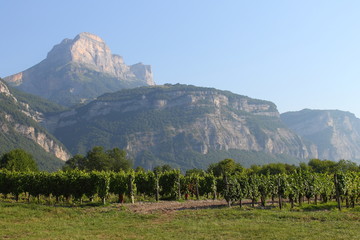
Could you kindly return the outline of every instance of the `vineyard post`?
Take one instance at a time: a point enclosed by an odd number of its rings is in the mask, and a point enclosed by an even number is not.
[[[212,187],[213,193],[213,200],[216,200],[217,198],[217,194],[216,183],[214,183]]]
[[[341,212],[341,204],[339,184],[338,181],[337,175],[335,172],[334,177],[334,182],[336,194],[336,199],[338,208]]]
[[[200,177],[196,176],[196,199],[199,200],[199,178]]]
[[[159,201],[159,177],[157,172],[155,172],[155,188],[156,192],[155,195],[156,201]]]
[[[178,179],[177,186],[178,184],[177,188],[178,187],[177,199],[180,200],[181,198],[181,175],[179,174],[181,174],[179,170],[178,175]]]
[[[133,175],[134,174],[130,173],[129,180],[130,194],[131,202],[133,205],[135,201],[134,200],[134,186],[133,186],[134,184],[133,179],[134,181]]]
[[[282,195],[279,190],[278,196],[279,204],[279,208],[282,209]],[[280,190],[280,176],[278,179],[278,184]]]
[[[217,195],[216,180],[214,175],[211,173],[212,179],[212,183],[211,187],[213,192],[213,200],[216,200],[217,196]]]
[[[230,190],[230,187],[228,181],[227,175],[225,172],[224,177],[224,179],[226,187],[226,193],[228,194]],[[227,198],[226,200],[229,208],[230,206],[231,208],[231,200]]]

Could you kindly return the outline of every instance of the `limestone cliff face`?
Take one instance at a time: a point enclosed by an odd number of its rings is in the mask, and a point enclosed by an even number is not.
[[[5,81],[27,92],[44,97],[64,105],[69,105],[95,98],[103,93],[115,91],[124,88],[151,85],[155,85],[150,65],[145,65],[141,63],[129,66],[125,64],[121,56],[112,54],[109,48],[101,38],[93,34],[87,33],[81,33],[73,39],[65,39],[59,44],[54,46],[52,50],[48,53],[47,58],[40,63],[20,73],[5,78]]]
[[[4,82],[0,81],[0,131],[9,141],[13,138],[13,134],[17,134],[17,141],[21,141],[18,136],[29,139],[35,143],[45,151],[52,154],[58,158],[64,161],[70,158],[70,155],[64,147],[60,144],[42,128],[37,123],[43,119],[43,114],[32,109],[29,105],[18,100],[11,92]],[[13,145],[16,147],[16,143],[10,143]],[[2,146],[2,150],[6,148],[6,146]],[[5,141],[4,145],[7,145]]]
[[[13,127],[16,132],[34,141],[35,142],[42,148],[47,152],[49,152],[53,154],[58,158],[64,161],[68,160],[70,158],[70,154],[61,146],[58,144],[45,133],[40,131],[38,131],[33,127],[19,124],[15,123]]]
[[[360,119],[356,118],[354,114],[336,110],[312,110],[306,109],[301,111],[284,113],[281,117],[284,122],[287,126],[305,139],[307,139],[316,145],[318,149],[318,154],[319,158],[324,159],[334,160],[336,161],[342,159],[358,161],[360,160]]]
[[[282,154],[305,159],[311,156],[316,156],[316,150],[313,146],[307,145],[300,138],[281,123],[276,106],[270,102],[250,98],[214,89],[180,85],[164,85],[166,86],[151,87],[126,90],[111,94],[106,94],[85,106],[71,111],[65,112],[51,118],[46,119],[45,124],[72,152],[80,152],[100,143],[108,147],[115,147],[125,148],[132,157],[139,163],[144,154],[148,154],[165,161],[181,161],[185,159],[186,153],[192,152],[203,155],[221,151],[238,150],[260,152],[265,152],[269,154]],[[145,163],[140,164],[149,166]]]

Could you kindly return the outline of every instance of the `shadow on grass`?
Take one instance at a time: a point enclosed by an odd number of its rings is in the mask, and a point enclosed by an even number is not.
[[[336,203],[332,202],[328,203],[324,203],[315,205],[316,204],[305,204],[298,208],[304,211],[324,211],[337,210],[337,206]]]

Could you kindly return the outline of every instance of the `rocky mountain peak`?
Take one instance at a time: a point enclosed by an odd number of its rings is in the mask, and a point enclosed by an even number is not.
[[[121,57],[119,62],[119,55],[113,56],[110,49],[106,44],[99,36],[89,33],[79,33],[74,39],[65,39],[59,44],[53,47],[53,49],[49,52],[47,56],[47,60],[53,62],[60,64],[66,64],[70,62],[80,64],[100,72],[105,72],[114,75],[118,77],[124,77],[117,74],[117,70],[121,69],[121,72],[126,72],[128,69]]]
[[[90,33],[84,32],[79,34],[73,39],[66,38],[52,48],[52,50],[47,54],[47,58],[38,64],[22,72],[6,77],[4,80],[14,86],[18,87],[23,91],[43,97],[63,105],[71,105],[94,99],[104,93],[116,91],[125,88],[130,88],[142,86],[155,85],[152,72],[150,65],[146,65],[139,63],[132,65],[126,65],[122,57],[112,53],[109,47],[101,37]]]
[[[84,39],[100,42],[104,42],[104,40],[98,36],[94,34],[86,32],[83,32],[79,34],[74,38],[74,41],[76,41],[80,39]]]

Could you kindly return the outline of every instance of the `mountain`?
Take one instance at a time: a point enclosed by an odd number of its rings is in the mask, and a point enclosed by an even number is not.
[[[1,155],[15,148],[21,148],[33,155],[39,166],[40,170],[44,170],[53,171],[58,169],[62,166],[64,161],[68,159],[71,156],[64,146],[43,128],[38,124],[46,115],[56,111],[65,110],[56,104],[50,103],[35,96],[31,96],[27,94],[12,90],[0,79],[0,155]]]
[[[336,160],[345,159],[360,162],[360,119],[356,118],[354,114],[347,112],[336,110],[315,110],[305,109],[297,112],[289,112],[281,114],[281,118],[287,126],[299,135],[315,144],[318,150],[318,157],[321,159]]]
[[[123,58],[117,55],[113,55],[104,41],[98,36],[88,33],[81,33],[73,39],[65,39],[59,44],[54,46],[52,50],[48,53],[46,59],[34,66],[24,71],[11,76],[5,77],[4,80],[12,86],[16,86],[20,90],[45,98],[65,106],[70,106],[93,99],[107,92],[113,92],[125,88],[130,88],[151,85],[155,85],[152,75],[151,66],[140,63],[129,66],[125,64]]]
[[[83,106],[51,116],[44,121],[44,125],[73,153],[84,153],[94,146],[99,145],[109,148],[118,147],[125,149],[135,160],[135,165],[151,168],[159,164],[167,163],[173,166],[185,169],[197,167],[206,168],[209,163],[218,161],[226,157],[232,157],[246,166],[270,162],[283,161],[296,164],[300,159],[305,159],[316,154],[316,150],[313,146],[305,144],[302,139],[287,128],[281,121],[276,107],[273,103],[210,88],[204,88],[177,84],[173,85],[156,86],[122,90],[115,93],[104,94],[95,100]]]

